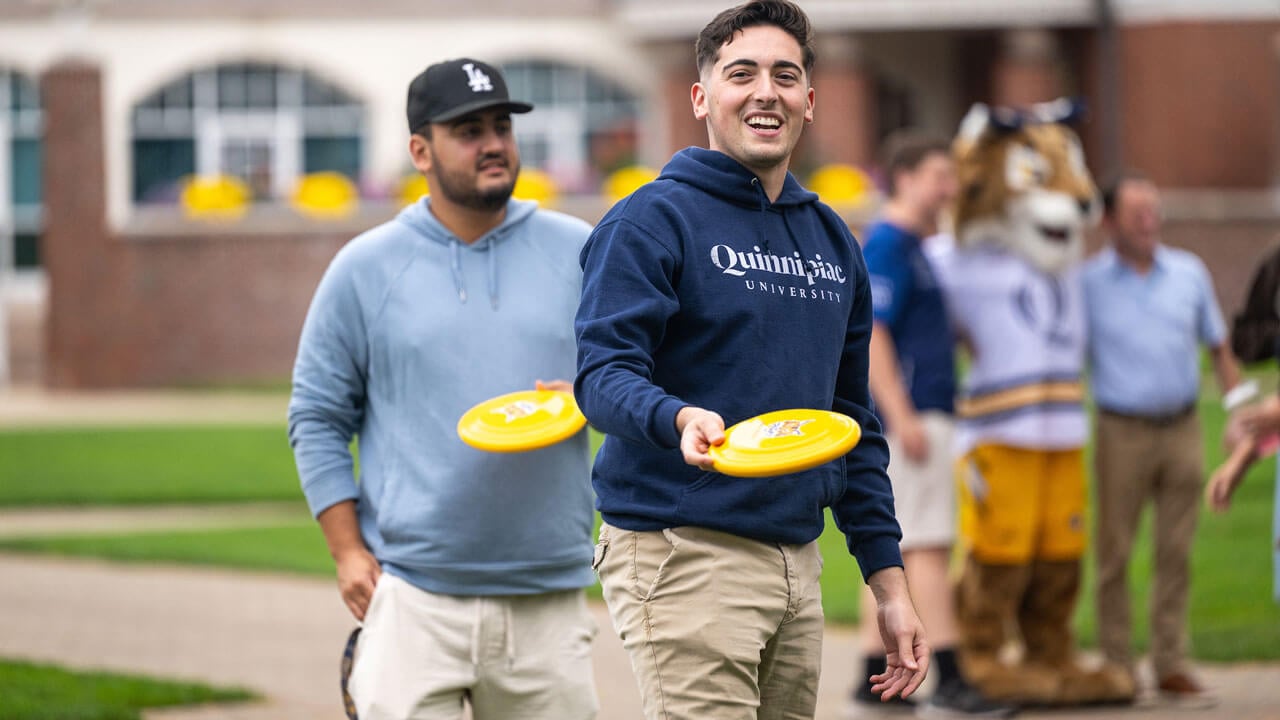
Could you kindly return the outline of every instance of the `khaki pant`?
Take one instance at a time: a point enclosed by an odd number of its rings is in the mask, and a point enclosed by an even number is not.
[[[682,527],[650,532],[632,532],[605,525],[601,527],[596,564],[613,623],[628,653],[638,682],[646,720],[811,720],[814,716],[821,659],[823,619],[819,581],[821,558],[816,541],[803,545],[764,543],[702,528]]]
[[[470,703],[474,720],[592,720],[597,712],[590,648],[596,629],[581,590],[525,596],[480,597],[439,595],[424,591],[386,572],[379,579],[358,642],[349,686],[360,720],[462,720],[464,701]]]
[[[1187,670],[1188,643],[1187,620],[1190,551],[1197,520],[1203,480],[1202,438],[1198,418],[1193,414],[1165,426],[1100,412],[1097,420],[1095,457],[1097,514],[1096,543],[1098,577],[1097,608],[1099,643],[1107,659],[1132,667],[1130,601],[1127,578],[1132,547],[1143,505],[1150,499],[1154,507],[1154,564],[1153,587],[1149,600],[1151,623],[1151,655],[1156,679]]]

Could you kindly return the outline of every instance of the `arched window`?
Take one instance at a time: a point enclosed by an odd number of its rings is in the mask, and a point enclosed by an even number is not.
[[[132,118],[133,198],[137,203],[175,202],[182,176],[224,174],[238,176],[248,183],[256,201],[269,201],[286,196],[299,175],[321,171],[337,171],[359,182],[363,150],[364,108],[353,96],[307,71],[263,63],[248,62],[224,64],[196,71],[167,84],[135,105]]]
[[[41,196],[43,116],[37,86],[32,78],[11,70],[0,70],[0,273],[15,268],[25,269],[39,267],[38,239],[41,229],[42,200]]]
[[[536,111],[515,120],[523,165],[548,172],[564,192],[598,193],[602,178],[617,169],[636,162],[640,100],[623,87],[587,68],[543,60],[507,62],[502,68],[513,97],[533,103]]]

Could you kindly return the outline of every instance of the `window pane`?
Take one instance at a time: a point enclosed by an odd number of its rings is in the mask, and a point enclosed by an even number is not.
[[[246,74],[246,101],[249,108],[274,108],[276,104],[276,72],[274,68],[256,67]]]
[[[12,198],[14,204],[39,204],[41,200],[41,180],[42,176],[41,157],[41,141],[33,139],[13,139],[12,144]]]
[[[32,233],[19,233],[14,236],[14,266],[19,269],[26,268],[36,268],[40,267],[39,235]]]
[[[246,76],[242,65],[228,65],[218,69],[217,75],[218,81],[218,106],[225,108],[243,108],[247,106],[248,98],[248,91],[246,85]]]
[[[304,173],[311,173],[325,171],[333,171],[341,173],[358,182],[360,174],[360,139],[356,137],[342,137],[338,138],[305,138],[304,143]]]
[[[40,108],[38,89],[34,81],[26,76],[13,73],[10,77],[10,84],[11,105],[14,110],[27,109],[36,109]]]
[[[167,109],[191,109],[193,104],[192,76],[189,75],[171,84],[162,91],[160,103]]]
[[[169,203],[177,201],[179,191],[178,182],[183,176],[194,173],[195,167],[195,142],[189,139],[174,140],[134,140],[134,201],[142,203]]]

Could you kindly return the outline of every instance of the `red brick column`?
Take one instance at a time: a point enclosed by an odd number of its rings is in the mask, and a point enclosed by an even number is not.
[[[43,262],[50,282],[46,328],[46,384],[54,388],[77,387],[93,384],[84,369],[92,366],[101,349],[99,336],[110,323],[104,322],[109,311],[99,299],[98,291],[110,282],[111,269],[107,249],[103,112],[100,69],[83,61],[67,60],[55,65],[42,76],[41,91],[44,107],[44,160],[43,187],[45,230],[42,239]]]
[[[1063,70],[1057,38],[1048,30],[1012,30],[1002,35],[1002,50],[992,69],[992,100],[995,105],[1021,107],[1061,97],[1064,90],[1062,78]]]
[[[818,39],[816,48],[818,56],[812,80],[815,91],[815,121],[806,131],[807,138],[803,142],[806,162],[814,167],[835,163],[845,163],[870,169],[875,163],[878,138],[875,77],[862,61],[855,39],[847,36],[823,36]]]
[[[698,78],[694,55],[694,40],[690,39],[686,41],[673,41],[652,45],[648,51],[660,70],[660,86],[661,121],[664,127],[665,147],[657,165],[665,164],[672,153],[689,146],[707,147],[708,143],[705,122],[696,119],[693,114],[691,98],[691,88]]]

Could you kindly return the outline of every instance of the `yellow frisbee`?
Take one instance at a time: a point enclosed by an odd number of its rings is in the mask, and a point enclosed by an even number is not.
[[[841,413],[808,409],[790,409],[764,413],[738,423],[726,429],[724,443],[709,449],[716,470],[727,475],[743,477],[763,477],[791,473],[815,467],[840,457],[850,451],[861,438],[861,428],[853,419]]]
[[[550,390],[527,390],[502,395],[477,404],[462,415],[457,426],[458,435],[466,443],[478,449],[493,452],[521,452],[545,447],[562,441],[576,434],[585,425],[586,420],[570,393]]]

